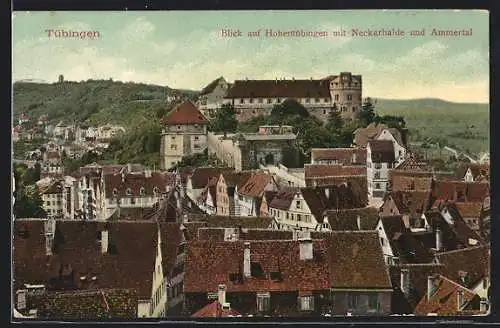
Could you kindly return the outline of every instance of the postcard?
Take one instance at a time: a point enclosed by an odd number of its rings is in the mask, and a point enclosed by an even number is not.
[[[12,232],[12,316],[14,321],[101,321],[155,319],[168,320],[214,317],[220,320],[246,321],[250,318],[330,318],[364,316],[482,316],[490,314],[490,247],[489,12],[478,10],[277,10],[269,11],[13,11]]]

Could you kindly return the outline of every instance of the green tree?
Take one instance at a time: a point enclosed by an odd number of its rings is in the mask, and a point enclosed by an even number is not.
[[[38,163],[37,162],[33,168],[28,168],[25,172],[22,178],[24,185],[33,185],[38,181],[40,180],[41,168],[40,164]]]
[[[381,123],[386,125],[391,128],[396,128],[401,129],[406,128],[406,122],[404,118],[405,117],[399,116],[389,115],[379,116],[377,115],[374,120],[377,123]]]
[[[300,104],[300,103],[293,99],[287,99],[281,103],[274,106],[270,114],[275,117],[284,117],[292,115],[297,115],[303,117],[309,117],[310,115],[306,108]]]
[[[44,218],[48,215],[43,208],[43,201],[39,193],[38,187],[36,185],[32,188],[21,186],[17,192],[14,207],[14,213],[16,218]]]
[[[336,109],[336,105],[334,105],[334,107],[330,112],[326,127],[329,131],[336,133],[339,133],[342,128],[343,128],[344,122],[339,111]]]
[[[376,117],[375,111],[375,107],[371,98],[366,98],[362,106],[361,110],[357,113],[356,118],[360,126],[365,127],[374,121]]]
[[[227,135],[227,133],[231,133],[235,132],[238,126],[238,122],[236,118],[236,111],[232,104],[223,104],[217,111],[213,120],[210,125],[210,130],[214,132],[223,132],[225,138]]]

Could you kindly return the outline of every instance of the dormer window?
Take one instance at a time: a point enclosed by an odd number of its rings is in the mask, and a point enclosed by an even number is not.
[[[128,196],[132,195],[132,192],[130,188],[129,189],[128,187],[126,192]]]

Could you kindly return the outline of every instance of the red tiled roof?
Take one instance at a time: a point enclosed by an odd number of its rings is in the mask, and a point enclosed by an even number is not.
[[[433,185],[433,181],[432,174],[425,173],[419,174],[412,172],[401,171],[395,170],[389,170],[389,189],[392,191],[427,191],[431,190]]]
[[[251,175],[251,176],[242,187],[237,189],[238,194],[251,197],[259,197],[263,195],[264,191],[266,191],[266,187],[271,183],[276,187],[276,184],[272,176],[264,172],[257,172]]]
[[[44,220],[15,220],[14,225],[14,247],[13,258],[15,286],[19,287],[26,283],[33,284],[44,284],[52,288],[62,288],[60,276],[60,270],[76,273],[70,284],[81,289],[112,288],[123,288],[136,290],[140,299],[149,299],[151,295],[152,282],[154,269],[158,232],[157,223],[150,221],[117,221],[109,222],[61,220],[56,222],[56,229],[54,239],[53,255],[46,255],[44,224]],[[109,244],[114,246],[116,254],[103,254],[97,238],[104,228],[108,228]],[[85,281],[80,280],[80,276],[87,276]],[[95,281],[88,278],[96,277]]]
[[[181,224],[177,223],[163,222],[159,222],[161,243],[162,258],[163,272],[164,276],[168,278],[173,278],[173,270],[176,262],[179,246],[183,238],[183,233],[181,229]]]
[[[344,165],[366,165],[366,149],[360,148],[312,148],[311,151],[311,159],[314,161],[338,161],[339,164]]]
[[[455,203],[455,205],[458,210],[460,214],[463,218],[480,218],[482,213],[483,206],[483,202],[459,202]]]
[[[268,206],[270,208],[274,208],[276,209],[288,211],[295,196],[300,193],[300,189],[298,188],[282,188],[282,189],[278,191],[276,195],[273,198],[271,202]]]
[[[155,188],[158,188],[158,193],[163,193],[167,191],[167,187],[173,187],[176,182],[176,176],[174,173],[164,172],[151,172],[151,177],[146,177],[145,173],[131,173],[117,174],[110,174],[104,175],[105,193],[105,198],[111,198],[115,196],[113,193],[115,188],[117,192],[116,196],[121,197],[141,197],[141,188],[144,188],[144,196],[153,196]],[[126,193],[130,190],[130,194]]]
[[[438,276],[436,283],[436,290],[430,299],[425,295],[416,306],[415,311],[415,315],[426,315],[430,313],[435,313],[440,316],[460,315],[463,308],[459,309],[458,304],[458,295],[459,291],[463,292],[463,296],[466,304],[480,297],[472,291],[461,286],[442,276]]]
[[[386,200],[392,199],[397,207],[400,214],[409,214],[412,218],[420,217],[429,209],[430,205],[430,191],[391,191],[390,193],[386,194],[385,199]]]
[[[373,140],[381,131],[387,128],[388,127],[384,124],[380,124],[372,123],[365,128],[358,128],[354,133],[355,137],[354,138],[354,143],[359,147],[366,147],[368,143],[369,140]]]
[[[359,230],[357,223],[357,218],[359,215],[361,222],[361,230],[375,230],[376,225],[378,221],[379,216],[379,212],[377,208],[369,207],[362,208],[347,209],[333,210],[328,210],[326,213],[328,220],[332,230],[339,231],[354,231]]]
[[[305,178],[332,177],[358,176],[366,176],[366,166],[347,166],[339,165],[317,164],[305,164],[304,167]]]
[[[254,172],[250,171],[242,171],[238,172],[230,171],[225,171],[221,173],[223,177],[227,186],[229,187],[234,186],[238,186],[236,187],[240,188],[245,184],[252,174]]]
[[[435,186],[433,189],[432,196],[436,199],[449,200],[463,202],[482,202],[484,198],[488,196],[490,192],[490,186],[489,182],[475,182],[453,181],[436,181]]]
[[[229,90],[225,98],[274,98],[278,97],[285,98],[331,98],[329,87],[329,81],[325,80],[236,80]]]
[[[199,167],[194,169],[188,178],[191,180],[191,185],[193,189],[200,189],[204,188],[208,184],[210,179],[219,177],[221,173],[226,172],[230,172],[235,169],[226,168],[202,167]]]
[[[271,241],[254,241],[250,242],[251,263],[259,263],[264,273],[262,278],[255,277],[247,278],[243,284],[232,282],[228,275],[243,273],[243,264],[244,242],[240,241],[225,242],[217,241],[191,241],[186,244],[186,258],[184,284],[184,293],[207,292],[216,292],[219,284],[225,284],[228,292],[265,291],[308,291],[323,290],[329,288],[330,282],[328,270],[324,270],[328,260],[327,250],[323,241],[313,241],[315,260],[309,261],[300,260],[299,253],[299,241],[294,241],[273,240]],[[270,273],[281,273],[282,281],[276,281],[271,278]]]
[[[198,109],[191,101],[187,100],[175,108],[171,111],[161,120],[163,124],[170,125],[178,125],[197,124],[204,125],[208,124],[208,121]]]
[[[372,162],[377,163],[391,163],[395,161],[394,146],[393,142],[389,140],[371,140],[367,143],[371,150],[371,158]]]
[[[464,164],[460,165],[457,171],[457,177],[461,179],[464,179],[466,172],[467,174],[468,169],[470,169],[474,179],[475,180],[482,177],[485,179],[489,179],[490,173],[490,165],[488,164],[481,164],[467,163],[469,164]]]
[[[432,169],[427,162],[417,159],[418,158],[414,155],[412,154],[406,158],[401,164],[397,166],[397,170],[403,171],[418,172],[426,172],[431,173]]]
[[[227,309],[223,309],[222,305],[220,304],[218,300],[215,301],[207,305],[192,315],[192,317],[196,317],[200,318],[205,317],[226,317],[237,316],[241,315],[240,313],[231,308],[226,310]]]

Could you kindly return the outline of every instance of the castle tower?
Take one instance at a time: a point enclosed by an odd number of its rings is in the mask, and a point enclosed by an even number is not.
[[[333,104],[334,103],[344,119],[354,119],[357,113],[362,107],[362,75],[353,75],[349,72],[342,72],[338,75],[331,78],[329,88]]]
[[[59,83],[63,83],[64,81],[64,77],[61,73],[61,75],[59,75],[58,80]]]

